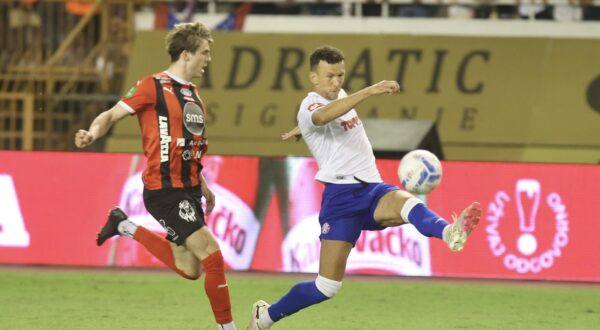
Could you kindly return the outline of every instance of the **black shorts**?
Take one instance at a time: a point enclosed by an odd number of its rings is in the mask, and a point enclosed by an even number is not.
[[[198,185],[197,187],[183,189],[179,188],[170,188],[158,190],[150,190],[144,189],[143,196],[146,209],[162,226],[167,232],[167,240],[182,245],[189,236],[196,231],[206,225],[201,203],[202,196],[201,189]]]

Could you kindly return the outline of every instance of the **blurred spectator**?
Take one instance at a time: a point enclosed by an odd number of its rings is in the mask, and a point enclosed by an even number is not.
[[[252,8],[251,14],[268,15],[299,15],[301,12],[301,6],[293,1],[289,0],[283,0],[285,1],[280,1],[269,3],[254,2]]]
[[[558,5],[554,6],[553,13],[554,19],[560,22],[581,21],[583,17],[583,11],[581,7],[576,5],[565,4],[567,5]]]
[[[423,17],[421,18],[430,17],[435,17],[437,12],[437,6],[430,6],[421,4],[416,0],[414,4],[402,5],[397,6],[393,11],[392,9],[393,16],[406,17]]]
[[[65,7],[68,13],[69,13],[76,16],[84,16],[90,12],[94,5],[94,2],[87,0],[89,1],[77,0],[68,0],[70,1],[65,1]],[[98,11],[94,14],[98,14]]]
[[[457,4],[459,5],[449,5],[447,8],[447,17],[451,19],[470,19],[475,17],[475,10],[473,6],[467,5]]]
[[[518,17],[517,12],[517,8],[516,6],[508,5],[497,5],[496,8],[497,18],[502,19],[513,19]]]
[[[550,6],[534,4],[521,4],[519,7],[519,13],[520,17],[524,19],[547,20],[553,20],[553,8]]]
[[[376,17],[381,16],[382,12],[381,4],[377,3],[373,3],[375,2],[372,0],[368,0],[366,3],[362,4],[357,4],[362,6],[362,16],[365,17]]]
[[[100,12],[102,4],[98,5],[95,12],[92,12],[96,3],[95,1],[85,0],[67,0],[64,4],[66,12],[71,15],[66,21],[74,27],[82,18],[91,13],[92,17],[88,24],[84,28],[80,35],[73,43],[71,47],[65,52],[63,59],[63,64],[73,64],[77,63],[88,54],[88,52],[99,42],[101,35],[101,25]],[[60,37],[63,38],[67,36],[65,35]]]
[[[21,0],[19,5],[10,9],[8,20],[9,20],[9,27],[12,29],[27,28],[25,27],[39,28],[41,24],[41,19],[38,13],[34,10],[33,6],[36,4],[37,0]]]
[[[308,8],[308,14],[318,16],[340,16],[342,13],[342,8],[340,4],[330,3],[324,3],[321,1],[317,1],[317,4],[310,4]]]
[[[30,63],[35,61],[39,54],[35,52],[38,48],[33,46],[41,44],[41,17],[35,9],[36,1],[28,0],[30,1],[23,0],[10,5],[8,13],[8,31],[6,43],[10,48],[10,52],[1,52],[5,53],[0,59],[0,66],[4,67],[8,62],[21,63]]]
[[[581,2],[583,6],[583,20],[587,21],[596,20],[600,20],[600,6],[592,6],[592,1],[590,0],[582,0]]]
[[[478,19],[513,19],[517,18],[517,7],[510,5],[481,5],[475,9],[474,17]]]

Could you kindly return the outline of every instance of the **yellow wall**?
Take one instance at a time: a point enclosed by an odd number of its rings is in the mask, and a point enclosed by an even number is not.
[[[599,89],[588,92],[595,101],[600,97],[600,42],[583,39],[448,37],[393,35],[259,34],[226,32],[214,34],[213,55],[206,86],[201,87],[201,96],[209,108],[207,135],[210,142],[210,153],[264,155],[308,154],[303,143],[280,143],[279,135],[295,125],[295,116],[299,103],[311,87],[308,80],[308,57],[314,48],[323,44],[331,44],[345,51],[347,72],[346,89],[351,92],[384,79],[397,79],[404,90],[398,95],[373,98],[358,106],[357,110],[362,117],[369,117],[436,120],[447,159],[596,163],[600,162],[600,108],[594,111],[585,98],[593,81]],[[139,32],[130,61],[126,84],[128,89],[141,76],[165,69],[169,63],[164,47],[164,31]],[[109,151],[140,151],[139,131],[135,117],[118,124],[108,144]]]

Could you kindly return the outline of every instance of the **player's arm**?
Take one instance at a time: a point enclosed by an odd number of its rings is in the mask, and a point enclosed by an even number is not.
[[[207,215],[211,213],[215,205],[215,196],[208,186],[208,185],[203,175],[200,173],[199,177],[200,181],[201,188],[202,194],[206,201],[206,209],[205,211]]]
[[[334,101],[314,111],[311,117],[314,125],[320,126],[324,125],[348,112],[360,103],[371,96],[376,96],[386,94],[393,94],[399,92],[400,87],[397,81],[387,81],[385,80],[365,88],[346,97]]]
[[[286,140],[292,137],[295,137],[297,142],[302,136],[301,132],[299,128],[300,127],[296,127],[294,128],[288,132],[285,133],[281,135],[281,139],[285,141]]]
[[[117,104],[110,109],[99,114],[93,121],[88,130],[81,129],[76,132],[74,141],[76,146],[79,148],[83,148],[88,146],[98,139],[104,136],[114,124],[130,114],[123,106]]]

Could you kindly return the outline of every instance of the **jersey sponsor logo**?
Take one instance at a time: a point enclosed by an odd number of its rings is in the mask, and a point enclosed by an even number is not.
[[[514,196],[504,191],[498,191],[495,195],[494,200],[489,203],[486,219],[489,223],[486,227],[487,238],[490,250],[495,257],[501,258],[505,267],[520,274],[533,273],[538,273],[544,269],[548,269],[552,267],[556,259],[563,255],[562,251],[567,245],[569,241],[569,222],[567,208],[560,194],[556,192],[551,192],[544,196],[540,181],[533,179],[519,179],[516,183]],[[500,229],[503,220],[507,215],[506,208],[514,202],[518,224],[505,222],[504,225],[517,225],[519,229],[519,234],[514,245],[508,243],[511,239],[503,239]],[[546,219],[540,219],[539,210],[549,211],[555,223],[551,240],[543,239],[542,233],[536,231],[536,223]],[[538,246],[538,241],[547,243],[545,247]]]
[[[190,139],[192,140],[187,140],[184,138],[177,138],[176,142],[176,146],[179,147],[185,147],[186,145],[191,147],[196,146],[202,146],[204,142],[204,140],[196,140]]]
[[[125,96],[127,98],[131,98],[133,96],[137,89],[137,85],[130,88],[130,89]]]
[[[204,123],[203,116],[202,114],[188,114],[190,113],[186,114],[186,121],[189,123],[202,124]]]
[[[169,161],[169,147],[171,140],[169,133],[168,118],[164,116],[159,116],[160,143],[161,155],[161,163]]]
[[[192,222],[196,221],[196,218],[195,213],[193,208],[188,200],[181,200],[179,204],[179,216],[184,220],[188,222]]]
[[[25,248],[30,245],[30,236],[25,226],[25,220],[22,214],[16,190],[11,175],[0,175],[0,200],[2,201],[2,205],[0,208],[0,247],[14,247]]]
[[[314,104],[310,104],[307,109],[308,109],[309,112],[311,112],[315,110],[324,106],[324,104],[320,103],[312,103]]]
[[[202,135],[204,128],[204,114],[202,110],[199,105],[193,102],[189,102],[185,104],[183,112],[183,119],[185,128],[191,133],[195,135]]]
[[[340,126],[345,130],[343,131],[347,131],[356,127],[362,124],[361,120],[357,117],[359,116],[354,116],[354,117],[350,119],[345,121],[341,121]]]

